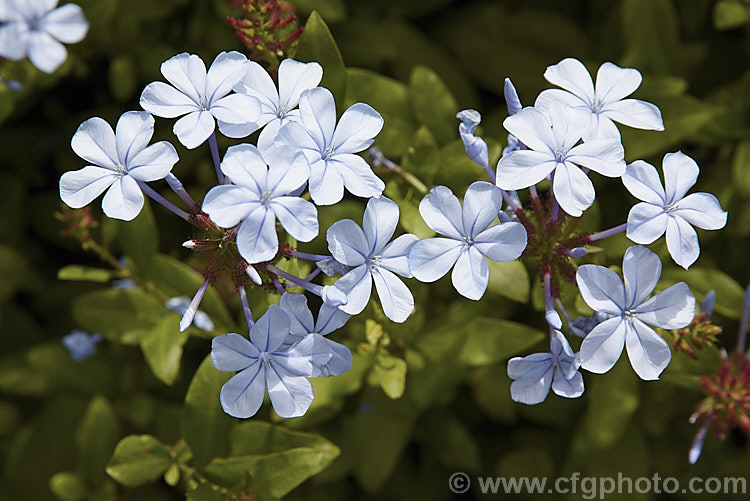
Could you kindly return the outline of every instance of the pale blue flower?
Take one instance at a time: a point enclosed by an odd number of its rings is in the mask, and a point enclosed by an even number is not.
[[[182,317],[188,309],[191,302],[190,298],[186,296],[172,297],[166,301],[165,306],[171,311],[176,313]],[[214,330],[214,324],[208,315],[201,310],[197,310],[194,315],[192,324],[199,329],[210,332]]]
[[[67,52],[63,44],[77,43],[84,39],[89,29],[89,25],[79,5],[69,3],[57,8],[58,0],[0,0],[0,57],[16,61],[28,56],[32,64],[40,70],[47,73],[52,73],[67,59]]]
[[[707,230],[715,230],[725,227],[727,215],[714,195],[702,192],[686,195],[687,191],[695,184],[699,173],[699,167],[691,157],[679,152],[665,154],[663,161],[663,167],[666,190],[663,186],[655,167],[641,160],[636,161],[629,165],[621,180],[632,195],[643,201],[637,204],[630,210],[627,223],[627,237],[638,244],[650,244],[660,237],[666,232],[667,246],[670,254],[676,263],[686,269],[696,261],[700,253],[699,241],[693,226]]]
[[[434,282],[443,276],[453,267],[452,282],[457,291],[467,298],[477,300],[483,296],[489,280],[489,269],[486,259],[497,261],[510,261],[518,258],[526,247],[527,239],[526,229],[520,223],[508,222],[490,226],[497,216],[502,203],[502,197],[499,189],[488,182],[474,182],[466,191],[463,208],[457,197],[447,187],[441,186],[434,188],[420,202],[419,211],[428,226],[448,238],[439,237],[422,240],[414,244],[409,256],[409,264],[414,277],[423,282]]]
[[[621,68],[610,62],[603,63],[598,70],[595,87],[588,70],[578,59],[567,58],[552,66],[548,67],[544,74],[547,81],[564,89],[548,89],[539,94],[534,106],[543,111],[549,111],[553,102],[561,102],[575,109],[585,112],[588,117],[588,127],[582,134],[584,141],[600,138],[620,139],[620,134],[614,122],[640,129],[657,130],[664,130],[661,113],[656,105],[636,99],[624,99],[638,88],[642,80],[640,72],[630,68]]]
[[[337,261],[353,268],[336,282],[334,286],[346,294],[348,303],[339,308],[350,315],[355,315],[363,311],[369,300],[374,282],[385,315],[395,322],[404,322],[414,309],[414,301],[411,292],[396,275],[408,278],[412,276],[409,269],[408,254],[418,237],[411,234],[402,235],[389,243],[398,223],[399,209],[394,202],[385,197],[369,199],[364,215],[362,229],[351,219],[342,220],[333,224],[327,232],[328,250]]]
[[[625,284],[611,269],[595,265],[583,265],[578,268],[576,278],[583,299],[593,310],[612,316],[600,323],[584,338],[579,354],[582,367],[591,372],[604,373],[611,369],[619,358],[625,345],[633,369],[644,380],[656,380],[671,359],[671,351],[666,341],[648,325],[668,329],[680,329],[691,323],[695,313],[695,300],[686,284],[680,282],[647,299],[660,279],[662,265],[658,256],[643,246],[635,245],[625,251],[622,270]]]
[[[343,374],[351,368],[353,360],[351,350],[346,346],[324,337],[343,326],[351,316],[338,309],[322,303],[316,322],[314,319],[304,295],[286,292],[281,298],[279,306],[287,312],[291,319],[291,331],[283,346],[290,346],[300,341],[308,335],[320,336],[324,342],[328,344],[331,354],[331,359],[318,366],[318,373],[314,374],[321,377],[336,376]]]
[[[300,122],[300,114],[297,108],[302,93],[317,86],[322,78],[323,69],[317,62],[305,63],[285,58],[278,67],[278,89],[267,71],[258,63],[250,61],[245,75],[234,87],[235,91],[258,99],[261,108],[260,115],[257,121],[241,124],[225,124],[221,131],[225,136],[236,138],[245,137],[261,128],[257,143],[258,149],[265,154],[273,148],[274,141],[281,127],[288,122]]]
[[[72,208],[80,208],[88,204],[106,190],[102,203],[103,212],[109,217],[128,221],[134,219],[140,212],[144,203],[142,188],[143,183],[165,178],[179,158],[175,149],[170,143],[163,141],[147,146],[152,137],[154,129],[154,119],[148,112],[125,112],[118,121],[115,132],[107,122],[97,117],[89,119],[81,124],[71,140],[73,152],[91,164],[82,169],[65,173],[61,176],[59,187],[61,200]]]
[[[467,109],[459,112],[455,117],[462,121],[459,125],[459,134],[464,146],[467,156],[474,162],[483,167],[488,168],[489,166],[488,148],[486,142],[480,137],[474,135],[477,127],[481,122],[481,116],[478,111],[471,109]]]
[[[161,72],[171,85],[161,82],[151,82],[144,90],[140,98],[140,103],[143,109],[159,117],[170,118],[184,116],[175,122],[173,130],[181,143],[188,148],[193,149],[205,142],[214,132],[217,119],[220,131],[227,124],[243,124],[257,121],[261,113],[261,105],[255,97],[237,93],[231,94],[232,88],[244,77],[248,62],[245,56],[238,52],[220,52],[207,72],[204,62],[199,56],[186,53],[178,54],[161,64]]]
[[[281,128],[277,138],[278,146],[303,151],[310,163],[309,189],[312,200],[318,205],[329,205],[339,202],[343,197],[345,188],[354,195],[365,198],[380,196],[385,186],[382,180],[377,177],[364,159],[357,154],[372,145],[374,138],[382,129],[383,120],[379,113],[367,104],[357,103],[347,109],[336,124],[336,109],[333,96],[329,90],[319,87],[304,92],[300,98],[299,109],[301,123],[288,123]]]
[[[89,334],[82,330],[74,330],[62,338],[62,343],[68,350],[72,358],[76,361],[81,361],[92,357],[96,352],[96,344],[102,340],[102,338],[98,333]]]
[[[215,224],[223,228],[230,228],[240,223],[236,239],[240,255],[250,264],[268,261],[276,255],[278,250],[278,238],[276,230],[277,218],[288,234],[300,241],[307,242],[318,236],[317,210],[313,204],[297,196],[290,195],[303,184],[309,173],[309,166],[303,154],[290,151],[280,152],[272,156],[269,167],[257,148],[246,143],[229,147],[221,164],[221,170],[233,184],[215,186],[207,193],[203,203],[203,209]]]
[[[315,262],[317,268],[321,269],[321,272],[328,276],[332,276],[336,274],[344,275],[350,270],[347,266],[342,263],[338,262],[335,258],[329,256],[329,258],[318,261]]]
[[[512,401],[532,405],[540,403],[545,400],[551,387],[556,394],[568,398],[577,398],[584,392],[584,384],[582,375],[578,370],[580,364],[565,337],[559,330],[553,330],[550,339],[550,353],[537,353],[524,357],[515,357],[508,361],[507,372],[509,377],[514,380],[510,388]]]
[[[569,215],[579,217],[594,201],[595,193],[593,184],[581,167],[589,169],[609,177],[619,177],[625,172],[624,150],[618,139],[596,139],[578,144],[589,123],[589,117],[582,111],[573,109],[559,102],[551,103],[549,111],[546,115],[537,109],[528,107],[505,119],[503,126],[529,149],[509,152],[498,161],[496,181],[497,186],[506,190],[522,189],[535,185],[552,173],[552,191],[561,208]]]
[[[308,410],[314,396],[312,385],[306,378],[312,376],[318,366],[327,362],[331,355],[328,345],[319,336],[311,335],[290,346],[282,346],[290,333],[291,320],[286,311],[272,304],[265,314],[250,328],[249,339],[232,332],[212,339],[211,361],[217,369],[224,372],[239,372],[224,384],[220,393],[221,406],[227,414],[240,418],[247,418],[255,415],[262,404],[267,387],[274,410],[280,416],[286,418],[301,416]]]
[[[509,116],[517,113],[523,108],[517,91],[510,78],[506,78],[504,82],[504,95]],[[526,148],[513,134],[508,134],[507,139],[507,146],[503,149],[502,156],[514,151]]]

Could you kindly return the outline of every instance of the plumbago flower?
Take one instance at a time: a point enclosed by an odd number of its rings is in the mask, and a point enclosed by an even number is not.
[[[548,116],[533,107],[525,108],[506,118],[502,125],[529,149],[512,151],[502,157],[497,164],[496,185],[505,190],[515,190],[533,186],[552,174],[552,191],[561,208],[569,215],[579,217],[595,200],[594,185],[580,167],[584,167],[609,177],[619,177],[625,172],[624,150],[618,139],[596,139],[578,144],[590,121],[584,112],[570,108],[559,102],[551,103]]]
[[[354,221],[347,219],[336,222],[328,229],[327,238],[329,251],[337,261],[353,268],[335,283],[335,287],[346,294],[348,303],[338,308],[351,315],[355,315],[363,311],[370,298],[373,280],[386,317],[395,322],[404,322],[414,309],[414,301],[411,292],[396,275],[407,278],[411,277],[408,258],[410,249],[418,239],[415,235],[405,234],[388,243],[395,231],[399,216],[399,209],[397,204],[385,197],[369,199],[365,210],[362,229]]]
[[[74,4],[67,4],[57,8],[58,0],[0,0],[0,56],[12,60],[20,60],[27,56],[35,67],[46,73],[52,73],[67,59],[67,51],[62,43],[77,43],[84,39],[88,31],[89,25],[80,7]]]
[[[348,347],[324,337],[343,326],[351,316],[338,309],[322,303],[316,322],[308,306],[306,296],[299,294],[286,292],[282,295],[279,306],[289,314],[291,321],[291,331],[283,346],[291,346],[309,335],[321,337],[323,342],[327,343],[331,353],[331,358],[317,367],[318,371],[313,375],[322,377],[337,376],[347,372],[352,366],[353,359],[351,351]]]
[[[633,369],[643,380],[655,380],[669,363],[671,356],[670,345],[648,325],[668,329],[678,329],[689,325],[695,315],[695,300],[686,284],[681,281],[647,300],[660,278],[662,265],[658,256],[643,246],[635,245],[626,250],[623,263],[624,286],[617,274],[605,267],[594,265],[583,265],[578,268],[576,279],[583,299],[594,310],[612,316],[593,328],[583,341],[579,354],[582,368],[592,372],[605,373],[617,362],[625,345]]]
[[[629,68],[621,68],[610,62],[603,63],[597,73],[596,87],[583,64],[576,59],[568,58],[548,68],[543,75],[547,81],[564,89],[548,89],[539,94],[534,106],[545,112],[550,110],[553,102],[562,102],[575,109],[583,111],[588,115],[589,125],[582,135],[584,141],[600,138],[620,139],[620,134],[614,121],[634,128],[663,131],[664,129],[660,110],[653,104],[635,99],[624,99],[638,88],[643,78],[639,71]]]
[[[225,124],[222,131],[225,136],[236,138],[244,137],[262,128],[257,144],[260,151],[268,151],[274,147],[274,141],[281,127],[288,122],[300,122],[300,115],[297,106],[304,91],[317,87],[322,77],[322,68],[317,62],[305,63],[286,58],[280,64],[278,70],[278,90],[267,71],[256,62],[250,61],[244,77],[234,87],[235,91],[258,99],[261,107],[260,117],[257,121],[245,124]]]
[[[62,337],[62,343],[68,350],[73,360],[78,361],[83,361],[95,355],[96,351],[96,344],[102,340],[101,335],[96,333],[90,334],[82,330],[77,329],[72,331],[67,335]]]
[[[414,277],[423,282],[434,282],[445,275],[453,267],[452,282],[458,293],[470,299],[477,300],[482,297],[488,284],[489,268],[486,259],[497,261],[510,261],[520,257],[527,244],[526,230],[520,223],[510,222],[489,226],[497,218],[502,202],[502,196],[498,188],[487,182],[475,182],[466,190],[463,209],[457,197],[447,187],[441,186],[432,189],[420,203],[419,210],[422,217],[429,227],[448,238],[437,237],[421,240],[414,244],[409,255],[409,266]]]
[[[178,54],[161,64],[161,73],[172,85],[161,82],[152,82],[144,90],[140,98],[140,104],[143,109],[159,117],[174,118],[185,115],[174,123],[173,131],[183,145],[190,149],[196,148],[213,134],[217,119],[220,131],[227,124],[244,124],[257,121],[261,113],[261,105],[256,98],[242,94],[230,94],[234,86],[244,77],[248,62],[245,56],[238,52],[220,52],[207,72],[203,61],[199,56],[186,53]]]
[[[336,125],[336,109],[333,95],[326,88],[314,88],[303,93],[300,99],[299,108],[301,123],[288,123],[279,131],[277,147],[289,147],[302,150],[310,163],[309,192],[316,205],[329,205],[337,203],[343,198],[344,188],[356,196],[367,198],[380,196],[385,186],[382,180],[375,175],[365,160],[357,154],[372,145],[374,138],[381,130],[384,122],[380,114],[367,104],[356,103],[347,109]]]
[[[288,234],[300,241],[307,242],[318,236],[317,210],[313,204],[297,196],[289,195],[303,185],[309,174],[309,166],[303,154],[290,151],[279,152],[271,156],[269,167],[256,147],[248,144],[241,144],[229,147],[221,164],[221,170],[233,184],[215,186],[207,193],[203,203],[203,209],[214,223],[223,228],[230,228],[241,222],[236,237],[239,253],[250,264],[268,261],[276,255],[278,250],[278,237],[275,225],[277,217]]]
[[[477,128],[481,121],[481,115],[478,111],[471,109],[467,109],[459,112],[455,117],[462,121],[459,125],[459,134],[461,139],[464,144],[465,152],[470,159],[482,167],[489,168],[488,148],[486,142],[481,138],[474,135]]]
[[[511,385],[511,397],[514,401],[530,405],[538,404],[545,400],[551,387],[556,394],[568,398],[577,398],[584,392],[584,384],[582,375],[578,370],[580,364],[565,337],[559,330],[553,330],[550,339],[550,353],[537,353],[524,357],[515,357],[508,361],[507,374],[514,381]]]
[[[237,418],[247,418],[256,414],[262,404],[265,392],[267,388],[274,409],[279,416],[286,418],[301,416],[306,412],[312,401],[314,394],[312,386],[305,376],[312,377],[318,367],[328,361],[331,356],[328,345],[320,336],[309,335],[293,345],[282,345],[290,334],[291,322],[289,315],[278,306],[271,305],[267,311],[254,325],[250,325],[249,340],[235,333],[230,333],[216,337],[212,340],[211,359],[214,366],[221,372],[239,372],[225,383],[220,393],[220,401],[225,412]]]
[[[163,141],[147,146],[153,135],[154,118],[148,112],[125,112],[118,121],[115,133],[107,122],[97,117],[89,119],[79,126],[71,141],[72,148],[77,155],[92,164],[76,171],[67,172],[62,175],[59,186],[61,200],[72,208],[82,208],[107,190],[102,202],[102,208],[108,217],[130,221],[136,217],[142,209],[144,201],[142,190],[149,189],[145,183],[165,178],[179,158],[175,149],[170,143]]]
[[[716,230],[725,227],[727,216],[716,197],[708,193],[694,193],[686,196],[687,191],[695,184],[700,169],[693,159],[681,152],[667,153],[663,160],[663,167],[665,183],[663,187],[655,167],[643,161],[637,161],[630,164],[622,178],[624,185],[632,195],[644,201],[635,205],[629,212],[627,224],[627,237],[638,244],[650,244],[660,237],[666,232],[668,250],[676,263],[686,269],[696,261],[700,253],[699,241],[693,226],[706,230]]]

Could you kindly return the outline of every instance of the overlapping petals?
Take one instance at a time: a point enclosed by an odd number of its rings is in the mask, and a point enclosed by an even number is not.
[[[345,188],[354,195],[367,198],[380,196],[385,186],[382,180],[377,177],[364,159],[355,153],[363,151],[371,145],[383,126],[383,120],[379,113],[367,104],[357,103],[347,109],[336,124],[336,110],[333,95],[326,88],[315,88],[302,93],[299,104],[300,123],[291,122],[282,127],[278,135],[279,144],[303,151],[310,163],[310,171],[309,191],[314,202],[318,205],[329,205],[339,202],[343,197]]]
[[[661,183],[658,173],[652,165],[640,160],[629,165],[622,179],[625,186],[632,195],[644,201],[635,205],[629,213],[627,225],[627,236],[633,241],[640,244],[652,243],[666,232],[668,250],[676,263],[686,269],[696,261],[700,252],[698,238],[693,226],[707,230],[715,230],[725,227],[727,215],[714,195],[702,192],[685,195],[697,180],[699,168],[692,158],[680,152],[666,154],[663,161],[665,188]]]
[[[193,149],[205,142],[214,131],[217,120],[221,131],[228,124],[256,123],[261,115],[261,106],[257,98],[242,94],[230,94],[234,86],[244,77],[248,62],[245,56],[237,51],[219,53],[208,70],[199,56],[186,53],[178,54],[161,64],[161,72],[171,85],[161,82],[152,82],[144,90],[140,99],[141,107],[157,116],[168,118],[182,117],[175,124],[173,129],[180,142],[188,148]]]
[[[595,86],[588,71],[578,59],[566,58],[555,65],[548,67],[544,74],[547,81],[564,89],[548,89],[539,94],[534,106],[543,111],[551,110],[552,103],[561,102],[574,109],[586,112],[588,116],[588,126],[582,135],[584,142],[599,138],[611,138],[619,141],[620,135],[615,122],[635,128],[651,130],[664,130],[660,109],[653,104],[635,99],[625,99],[639,87],[642,80],[641,74],[637,70],[629,68],[621,68],[610,62],[606,62],[599,67]]]
[[[411,292],[397,276],[411,277],[408,258],[411,248],[417,240],[416,235],[404,234],[390,242],[398,223],[399,211],[397,204],[385,197],[369,199],[365,212],[363,224],[364,231],[354,221],[346,219],[334,223],[327,232],[328,249],[337,261],[353,268],[336,282],[335,286],[346,294],[348,301],[346,305],[340,306],[341,310],[351,315],[357,314],[364,310],[369,300],[374,282],[385,314],[395,322],[404,322],[414,309],[414,301]]]
[[[108,217],[125,220],[133,220],[143,207],[144,198],[139,184],[165,178],[179,158],[175,149],[170,143],[163,141],[147,146],[153,135],[154,119],[148,112],[127,112],[119,118],[115,133],[107,122],[97,117],[89,119],[79,126],[71,141],[72,148],[77,155],[92,164],[77,171],[70,171],[62,175],[59,186],[61,200],[72,208],[82,208],[107,190],[102,203],[103,210]]]
[[[584,339],[580,352],[581,367],[597,374],[607,372],[618,360],[625,345],[633,369],[644,380],[656,380],[672,358],[668,344],[650,326],[668,329],[677,329],[687,326],[694,318],[695,300],[686,284],[681,282],[647,299],[655,287],[661,274],[661,263],[657,255],[642,246],[633,246],[626,251],[623,262],[624,283],[609,269],[595,265],[583,265],[578,268],[576,279],[583,299],[591,308],[611,317],[595,326]]]
[[[485,258],[497,261],[509,261],[518,258],[526,247],[527,239],[526,230],[520,223],[510,222],[489,226],[496,218],[502,203],[502,197],[499,189],[488,182],[474,182],[466,191],[463,208],[458,199],[447,187],[441,186],[434,188],[422,200],[419,207],[420,213],[429,227],[446,237],[429,238],[415,243],[409,255],[410,270],[416,279],[425,282],[433,282],[442,277],[453,267],[452,282],[457,291],[467,298],[477,300],[483,296],[489,280],[489,269]]]
[[[257,149],[248,144],[241,144],[229,148],[221,164],[221,170],[233,184],[215,186],[207,194],[203,203],[203,209],[218,226],[228,229],[240,223],[237,233],[237,244],[240,255],[250,264],[271,260],[278,252],[278,238],[275,225],[277,219],[288,233],[299,241],[307,242],[316,237],[318,232],[317,210],[313,204],[293,194],[305,181],[309,174],[309,166],[303,154],[288,152],[273,155],[270,167]]]

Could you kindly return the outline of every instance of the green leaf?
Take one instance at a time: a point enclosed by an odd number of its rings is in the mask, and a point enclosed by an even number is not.
[[[495,293],[502,295],[508,298],[521,303],[527,303],[529,299],[530,286],[530,282],[527,270],[523,263],[519,261],[499,262],[488,260],[489,270],[490,272],[489,277],[488,290]]]
[[[750,21],[750,5],[746,2],[742,0],[720,0],[714,5],[713,16],[713,23],[715,28],[721,30],[726,30],[736,28],[742,26]]]
[[[736,146],[732,163],[732,173],[735,184],[742,193],[746,195],[750,195],[750,140],[745,140]]]
[[[138,84],[137,78],[138,74],[135,64],[131,56],[123,55],[111,60],[108,70],[108,81],[111,95],[118,101],[124,102],[131,98],[135,92]]]
[[[193,465],[200,468],[216,457],[226,456],[229,446],[229,433],[234,421],[221,407],[219,397],[221,388],[231,375],[215,369],[208,355],[196,371],[188,388],[182,413],[181,423],[182,435],[192,449],[194,456]]]
[[[218,488],[211,487],[213,484],[206,482],[200,484],[192,490],[189,490],[186,494],[188,501],[226,501],[226,498],[219,492]]]
[[[390,399],[398,399],[403,395],[405,388],[407,368],[406,360],[393,356],[381,350],[378,354],[370,377],[372,382],[379,385]]]
[[[670,269],[663,272],[660,285],[665,288],[671,284],[683,281],[687,283],[691,291],[699,302],[711,290],[715,290],[716,296],[715,311],[732,319],[739,319],[743,310],[744,288],[730,276],[718,270],[692,266],[690,270]]]
[[[105,283],[112,279],[113,272],[109,270],[76,265],[69,265],[59,269],[57,277],[60,280],[75,281],[84,281],[101,283]]]
[[[323,68],[324,72],[320,86],[325,87],[332,92],[336,103],[337,112],[341,114],[344,110],[344,102],[347,85],[347,74],[340,51],[328,27],[319,14],[314,10],[308,19],[303,32],[300,37],[295,59],[304,62],[318,62]]]
[[[340,453],[338,447],[319,435],[288,430],[283,427],[259,421],[247,421],[236,426],[231,433],[232,455],[227,459],[219,458],[211,462],[204,470],[207,477],[223,485],[234,486],[243,481],[246,473],[253,478],[253,490],[262,495],[282,497],[307,479],[325,469]]]
[[[458,121],[456,117],[458,106],[454,98],[445,84],[435,72],[425,66],[418,66],[413,69],[410,79],[409,91],[413,110],[420,123],[428,127],[439,144],[445,144],[457,138],[458,134]]]
[[[403,169],[414,173],[426,182],[432,181],[440,165],[440,155],[437,142],[431,132],[426,126],[422,125],[416,132],[410,146],[401,160]]]
[[[109,402],[103,396],[96,396],[91,402],[78,429],[76,436],[77,460],[79,467],[83,472],[88,483],[93,486],[99,485],[105,478],[105,468],[113,450],[116,445],[121,434],[119,422],[115,411]]]
[[[24,282],[27,278],[27,264],[26,260],[20,253],[10,246],[0,245],[0,305],[13,296],[17,289],[21,287]]]
[[[179,315],[170,315],[165,317],[152,329],[141,337],[140,345],[145,358],[155,376],[167,385],[172,385],[178,376],[183,347],[189,338],[188,334],[179,331]]]
[[[173,462],[169,448],[154,437],[149,435],[131,435],[122,439],[117,445],[110,461],[106,468],[106,472],[115,480],[126,487],[131,487],[141,485],[151,481],[162,475]]]
[[[538,330],[516,322],[483,317],[479,317],[467,324],[463,331],[466,337],[465,343],[459,354],[459,361],[466,365],[475,366],[485,365],[504,360],[521,353],[545,339],[546,335]]]
[[[62,472],[54,474],[50,479],[50,490],[60,499],[66,501],[76,501],[84,499],[87,494],[87,490],[85,484],[79,475],[73,472]]]
[[[680,22],[674,3],[667,0],[629,0],[620,4],[623,40],[625,47],[625,53],[620,64],[624,67],[635,67],[648,72],[672,74],[679,74],[679,70],[684,64],[685,52],[680,44]]]
[[[436,451],[436,457],[445,465],[462,471],[477,472],[481,466],[481,459],[479,446],[474,436],[462,421],[452,413],[446,410],[439,409],[430,413],[426,417],[423,430],[426,436],[428,446]]]
[[[104,289],[82,295],[74,299],[72,307],[73,318],[80,327],[90,332],[97,332],[109,339],[127,344],[138,344],[141,336],[164,319],[165,315],[176,316],[168,311],[157,299],[140,289],[119,290],[115,289]]]
[[[344,21],[347,15],[347,8],[345,0],[294,0],[294,6],[300,14],[304,15],[315,10],[325,19],[329,22],[334,23]]]
[[[148,276],[152,267],[154,256],[158,252],[159,243],[158,232],[149,203],[145,203],[139,215],[131,221],[116,221],[118,228],[117,241],[124,254],[131,258],[139,274]]]

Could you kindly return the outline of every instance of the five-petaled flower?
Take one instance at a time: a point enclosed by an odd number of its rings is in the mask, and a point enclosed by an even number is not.
[[[260,118],[256,121],[244,124],[225,124],[221,131],[225,136],[236,138],[245,137],[261,128],[257,143],[258,149],[265,153],[274,147],[274,141],[281,127],[288,122],[300,122],[300,114],[297,108],[302,93],[317,86],[322,78],[322,68],[317,62],[305,63],[286,58],[280,64],[278,70],[278,90],[267,71],[256,62],[250,61],[244,77],[233,87],[236,92],[254,97],[259,101],[261,108]]]
[[[463,209],[457,197],[447,187],[441,186],[434,188],[424,197],[419,206],[420,214],[429,227],[448,238],[439,237],[424,239],[414,244],[409,255],[410,270],[416,279],[425,282],[434,282],[446,274],[453,265],[452,282],[458,292],[469,299],[478,300],[483,296],[489,280],[489,269],[486,259],[497,261],[510,261],[520,257],[527,244],[526,230],[520,223],[508,222],[490,226],[497,216],[502,203],[502,196],[498,188],[489,183],[478,181],[469,186],[465,194]]]
[[[223,130],[224,124],[244,124],[257,121],[261,113],[261,105],[256,98],[242,94],[230,94],[234,86],[244,77],[248,62],[245,56],[237,51],[219,53],[207,72],[204,62],[199,56],[186,53],[178,54],[161,64],[161,73],[172,85],[161,82],[152,82],[144,90],[140,98],[140,104],[144,109],[159,117],[170,118],[186,115],[175,122],[173,130],[181,143],[188,148],[193,149],[205,142],[213,133],[218,119],[219,130]]]
[[[511,397],[514,401],[530,405],[538,404],[545,400],[551,387],[556,394],[568,398],[577,398],[584,392],[584,384],[582,375],[578,370],[580,364],[565,337],[559,330],[553,330],[550,339],[550,353],[537,353],[524,357],[515,357],[508,361],[507,372],[509,377],[515,381],[510,386]]]
[[[380,196],[385,186],[382,180],[377,177],[364,159],[357,154],[372,145],[374,138],[381,130],[384,122],[380,114],[367,104],[357,103],[345,110],[337,124],[334,97],[328,89],[319,87],[303,92],[299,103],[300,123],[291,122],[283,126],[278,135],[279,147],[289,147],[302,150],[310,162],[310,172],[309,189],[312,200],[318,205],[331,205],[340,201],[344,194],[344,187],[354,195],[366,198]]]
[[[412,276],[409,267],[408,254],[418,237],[411,234],[404,234],[389,243],[398,223],[399,209],[397,204],[385,197],[369,199],[365,210],[362,229],[350,218],[333,223],[326,235],[329,251],[336,260],[353,268],[336,282],[335,286],[347,295],[348,303],[338,308],[352,316],[363,311],[369,301],[373,280],[385,315],[395,322],[404,322],[414,309],[414,301],[411,292],[396,275],[408,278]]]
[[[320,366],[326,363],[331,356],[329,346],[321,336],[309,335],[293,345],[283,345],[290,333],[291,320],[288,314],[280,307],[273,305],[250,327],[249,340],[235,333],[230,333],[216,337],[212,340],[211,359],[214,366],[222,372],[239,372],[226,382],[220,391],[220,401],[224,411],[235,417],[246,418],[255,415],[262,404],[267,387],[274,410],[280,416],[286,418],[301,416],[306,412],[312,401],[314,394],[312,386],[306,377],[312,377]]]
[[[619,177],[625,172],[624,149],[618,139],[596,139],[578,144],[588,125],[588,119],[582,111],[573,109],[559,102],[551,103],[548,116],[535,108],[527,107],[506,118],[502,125],[529,149],[512,151],[502,157],[497,164],[496,186],[506,190],[515,190],[533,186],[552,174],[552,191],[561,208],[569,215],[579,217],[595,200],[594,185],[580,167],[584,167],[609,177]]]
[[[658,256],[643,246],[637,245],[629,248],[625,253],[622,270],[625,284],[611,269],[596,265],[583,265],[578,268],[576,279],[583,299],[594,310],[612,316],[592,329],[584,339],[579,354],[582,368],[592,372],[605,373],[617,362],[625,345],[633,369],[644,380],[656,380],[671,359],[669,344],[648,325],[668,329],[678,329],[689,325],[695,315],[695,300],[686,284],[682,282],[676,284],[647,299],[655,287],[661,275],[662,264]]]
[[[314,320],[304,295],[286,292],[282,295],[279,306],[289,314],[291,321],[291,329],[290,334],[285,341],[283,346],[290,346],[300,341],[309,335],[321,337],[320,341],[327,343],[331,353],[331,359],[317,366],[316,376],[324,377],[341,375],[351,369],[353,360],[351,351],[348,347],[324,337],[343,326],[351,316],[338,309],[323,303],[320,308],[317,320]]]
[[[553,102],[560,101],[575,109],[584,111],[588,116],[589,126],[583,133],[584,141],[600,138],[620,139],[620,134],[614,121],[635,128],[660,131],[664,129],[660,110],[653,104],[635,99],[624,99],[638,88],[642,80],[640,72],[631,68],[621,68],[610,62],[603,63],[598,70],[595,87],[589,73],[581,62],[572,58],[567,58],[554,65],[547,68],[543,76],[551,83],[564,89],[549,89],[540,93],[535,102],[535,107],[543,111],[549,110]]]
[[[239,253],[250,264],[271,260],[278,252],[278,237],[275,224],[277,218],[288,234],[305,243],[318,235],[317,210],[313,204],[297,196],[290,195],[303,184],[309,173],[309,166],[304,155],[290,151],[279,151],[271,155],[269,167],[257,148],[247,143],[229,147],[221,164],[221,170],[233,184],[215,186],[207,193],[203,203],[203,209],[215,224],[223,228],[230,228],[241,222],[236,237]]]
[[[95,116],[81,124],[72,139],[71,146],[76,154],[92,164],[78,170],[64,173],[61,177],[59,187],[61,200],[72,208],[82,208],[107,190],[102,202],[103,211],[108,217],[130,221],[136,217],[143,207],[144,199],[140,185],[144,183],[165,178],[178,160],[177,152],[170,143],[163,141],[147,146],[153,135],[154,119],[148,112],[125,112],[118,121],[115,133],[107,122]]]
[[[627,223],[627,237],[638,244],[650,244],[660,237],[666,232],[667,248],[676,263],[686,269],[696,261],[700,253],[698,237],[692,226],[707,230],[718,230],[726,225],[727,213],[723,211],[719,202],[712,194],[700,192],[686,195],[687,191],[695,184],[700,169],[693,159],[681,152],[667,153],[663,160],[663,169],[665,182],[663,187],[655,167],[641,160],[629,164],[622,180],[625,186],[632,195],[643,201],[637,204],[630,210]]]
[[[80,7],[74,4],[67,4],[57,8],[58,0],[0,0],[0,56],[12,60],[19,60],[28,56],[33,65],[43,72],[52,73],[67,59],[67,51],[62,43],[77,43],[84,39],[88,31],[89,25]]]

